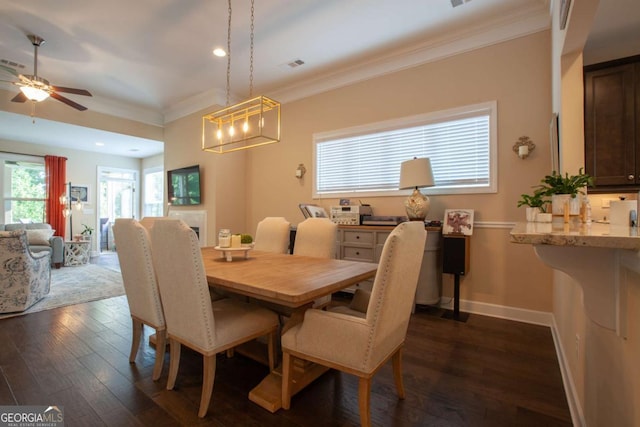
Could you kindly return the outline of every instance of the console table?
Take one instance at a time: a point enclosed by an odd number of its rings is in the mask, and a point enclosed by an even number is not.
[[[386,240],[396,226],[362,225],[358,226],[340,225],[338,229],[338,237],[336,258],[353,261],[361,261],[378,263]],[[438,304],[440,300],[442,284],[442,269],[441,254],[442,240],[441,227],[424,227],[427,231],[427,236],[416,294],[415,304],[433,305]],[[353,292],[359,288],[371,291],[373,283],[373,278],[353,286],[345,290]]]
[[[91,240],[83,240],[81,241],[68,241],[64,243],[64,266],[75,266],[84,265],[88,263],[90,258],[90,248]]]

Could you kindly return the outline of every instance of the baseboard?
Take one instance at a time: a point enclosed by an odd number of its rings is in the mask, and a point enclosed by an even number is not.
[[[584,415],[578,396],[571,372],[561,342],[555,319],[552,313],[504,306],[493,304],[464,300],[460,300],[460,310],[464,312],[477,314],[538,325],[547,326],[550,328],[556,352],[573,425],[578,427],[582,427],[586,426]],[[446,301],[441,301],[439,305],[441,308],[453,309],[453,299],[451,298]]]
[[[555,317],[552,318],[551,330],[562,377],[566,395],[572,419],[573,426],[582,427],[586,426],[584,415],[578,396],[574,381],[572,376],[571,371],[564,352],[555,320]]]
[[[472,313],[521,322],[551,327],[553,320],[553,313],[504,306],[487,303],[465,300],[460,299],[460,310],[464,312]],[[449,309],[453,309],[453,300],[451,299],[445,302],[441,300],[440,307]]]

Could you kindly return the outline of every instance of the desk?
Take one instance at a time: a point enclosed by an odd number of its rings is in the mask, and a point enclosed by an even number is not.
[[[203,247],[202,256],[208,282],[213,287],[283,306],[290,310],[291,316],[284,330],[303,319],[304,311],[312,305],[314,300],[375,276],[378,264],[361,262],[307,257],[256,251],[250,252],[248,260],[241,257],[234,258],[232,262],[228,262],[212,247]],[[281,407],[281,374],[273,371],[249,393],[249,399],[273,413]],[[314,364],[303,371],[296,380],[297,390],[302,389],[328,369]]]

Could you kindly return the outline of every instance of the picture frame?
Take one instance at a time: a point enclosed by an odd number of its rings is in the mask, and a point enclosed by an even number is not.
[[[559,113],[553,113],[552,118],[549,125],[550,129],[550,139],[551,161],[551,172],[558,172],[559,170],[560,155],[559,148]]]
[[[444,216],[442,233],[445,235],[453,234],[462,235],[467,235],[469,236],[473,234],[474,209],[445,209]]]
[[[89,185],[70,185],[70,193],[69,195],[71,202],[76,202],[89,203]]]
[[[303,214],[305,218],[329,218],[324,208],[314,204],[299,204],[299,207]]]
[[[560,5],[560,15],[559,13],[560,21],[560,29],[563,30],[566,28],[567,20],[568,20],[568,16],[571,4],[571,0],[561,0]]]

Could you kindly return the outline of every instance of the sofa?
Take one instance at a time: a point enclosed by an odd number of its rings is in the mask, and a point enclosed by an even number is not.
[[[46,223],[16,223],[14,224],[0,224],[0,231],[13,231],[23,229],[27,231],[27,237],[29,248],[32,253],[38,253],[44,251],[49,252],[51,256],[50,261],[52,266],[59,268],[62,264],[64,260],[64,241],[62,237],[58,236],[53,236],[54,231],[50,225]]]

